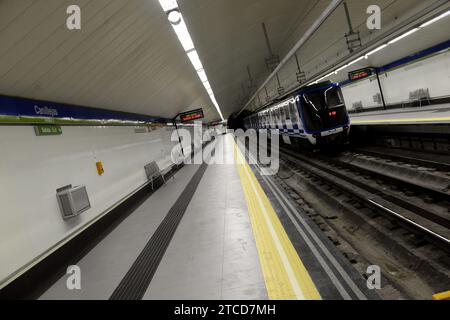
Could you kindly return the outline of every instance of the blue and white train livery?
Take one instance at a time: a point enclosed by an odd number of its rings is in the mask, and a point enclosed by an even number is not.
[[[258,130],[279,130],[280,135],[285,136],[285,141],[296,140],[300,142],[304,141],[312,145],[322,145],[333,143],[345,142],[348,137],[350,129],[350,121],[340,88],[338,84],[328,83],[322,83],[315,85],[302,88],[280,102],[270,106],[244,119],[244,125],[247,129],[252,128]]]

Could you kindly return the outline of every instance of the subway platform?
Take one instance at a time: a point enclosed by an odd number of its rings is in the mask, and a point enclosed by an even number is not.
[[[43,300],[64,299],[107,299],[130,300],[142,299],[201,300],[262,300],[271,299],[280,300],[377,299],[376,292],[367,289],[366,281],[335,248],[301,209],[285,195],[275,181],[269,176],[263,176],[258,165],[249,165],[245,158],[245,150],[239,150],[232,134],[226,134],[219,137],[209,145],[213,148],[212,157],[223,157],[225,164],[212,163],[186,165],[154,193],[75,263],[81,271],[81,290],[69,290],[67,284],[69,275],[65,274],[57,279],[43,291],[39,298]]]
[[[426,104],[420,107],[411,107],[396,109],[356,113],[350,114],[351,122],[352,124],[357,126],[362,125],[366,126],[369,125],[403,125],[426,124],[450,124],[450,104],[426,105]]]

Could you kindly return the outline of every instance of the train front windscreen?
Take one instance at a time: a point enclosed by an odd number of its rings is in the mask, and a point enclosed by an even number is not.
[[[348,124],[348,116],[345,105],[343,101],[342,94],[339,87],[332,87],[302,94],[301,97],[301,105],[304,124],[309,132],[314,132],[327,130]]]

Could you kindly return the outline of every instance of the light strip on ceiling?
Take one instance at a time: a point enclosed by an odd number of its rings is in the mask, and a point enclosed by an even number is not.
[[[390,45],[395,43],[415,33],[421,29],[426,27],[450,15],[450,10],[446,12],[421,25],[418,27],[408,31],[394,39],[385,44],[384,44],[368,53],[356,59],[344,66],[336,70],[331,72],[327,75],[320,78],[308,84],[308,87],[312,85],[317,84],[322,80],[334,75],[338,74],[338,72],[364,59],[366,59],[371,55],[382,50]]]
[[[179,8],[176,0],[159,0],[160,4],[165,12],[167,12],[171,10]]]
[[[346,66],[350,66],[357,63],[358,62],[366,58],[364,57],[366,56],[362,56],[358,58],[347,64],[349,65]]]
[[[391,44],[393,44],[410,35],[418,31],[419,29],[420,28],[416,28],[414,29],[413,29],[394,39],[388,42],[389,46]]]
[[[215,97],[200,59],[196,50],[193,42],[179,8],[178,4],[176,0],[159,0],[160,4],[175,32],[182,46],[198,75],[208,94],[222,121],[224,121],[223,115]]]
[[[187,54],[191,62],[194,67],[194,69],[198,72],[199,70],[203,70],[203,66],[201,61],[196,50],[192,50],[188,52],[187,53]]]
[[[388,44],[384,44],[366,54],[366,56],[369,56],[374,54],[375,53],[380,51],[388,46]]]
[[[208,80],[206,73],[203,69],[199,69],[201,70],[197,70],[197,73],[202,83],[207,82],[205,81],[209,81]]]
[[[428,26],[450,15],[450,10],[433,19],[421,25],[420,28],[423,28]]]
[[[211,90],[213,89],[211,87],[209,81],[205,81],[204,83],[203,81],[203,84],[206,90],[212,89]]]

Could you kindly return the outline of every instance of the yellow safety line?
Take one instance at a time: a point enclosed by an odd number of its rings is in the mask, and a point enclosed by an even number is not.
[[[396,118],[389,119],[369,120],[352,120],[351,123],[354,124],[363,124],[368,123],[366,124],[373,123],[381,123],[402,122],[400,123],[409,122],[427,122],[446,121],[450,121],[450,117],[441,117],[439,118],[406,118],[394,119]]]
[[[447,292],[438,293],[433,295],[433,300],[450,300],[450,291],[445,291]]]
[[[229,137],[234,145],[234,157],[244,192],[258,252],[265,283],[269,298],[275,300],[320,300],[321,296],[291,242],[268,198],[236,144],[232,136]]]

